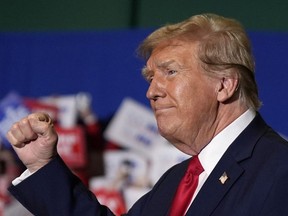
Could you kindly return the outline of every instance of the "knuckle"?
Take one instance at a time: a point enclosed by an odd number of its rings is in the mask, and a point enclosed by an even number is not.
[[[14,131],[19,130],[19,123],[17,123],[19,122],[15,123],[11,126],[10,131]]]

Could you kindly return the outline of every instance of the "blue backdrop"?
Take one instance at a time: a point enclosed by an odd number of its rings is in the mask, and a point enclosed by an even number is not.
[[[73,94],[83,91],[91,93],[93,97],[93,108],[100,118],[106,118],[116,111],[123,98],[129,96],[148,106],[148,102],[144,94],[148,86],[141,76],[141,69],[144,62],[136,57],[136,51],[138,44],[153,30],[147,29],[123,30],[99,32],[40,32],[20,33],[4,32],[0,33],[0,99],[11,91],[17,91],[21,96],[36,97],[57,94]],[[256,77],[259,87],[261,100],[264,104],[260,111],[268,123],[281,133],[288,137],[288,95],[287,91],[288,73],[288,33],[262,32],[248,32],[252,41],[256,63]]]

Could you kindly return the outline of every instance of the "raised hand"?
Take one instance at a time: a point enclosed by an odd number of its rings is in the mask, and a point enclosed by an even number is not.
[[[57,152],[57,144],[58,136],[54,128],[52,119],[50,118],[48,114],[42,113],[33,113],[13,124],[11,128],[7,134],[7,138],[13,147],[17,154],[20,159],[30,172],[34,172],[47,164],[52,158],[56,156]]]

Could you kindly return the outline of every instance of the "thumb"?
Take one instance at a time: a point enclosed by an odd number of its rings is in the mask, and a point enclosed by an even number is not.
[[[40,142],[42,147],[46,146],[45,148],[50,146],[51,147],[56,147],[58,138],[58,136],[54,127],[53,121],[51,117],[48,114],[44,113],[34,113],[30,115],[29,114],[28,119],[32,129],[37,136],[39,138],[43,141],[41,142]]]
[[[51,135],[51,131],[54,132],[54,126],[53,121],[49,115],[45,113],[34,113],[30,115],[29,114],[28,119],[32,129],[36,134],[44,136],[48,136]]]

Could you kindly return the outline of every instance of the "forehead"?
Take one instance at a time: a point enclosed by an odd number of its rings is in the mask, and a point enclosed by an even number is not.
[[[173,63],[183,64],[187,64],[188,62],[195,61],[197,57],[197,43],[194,42],[194,43],[176,40],[168,41],[166,41],[161,43],[155,47],[150,56],[147,62],[147,67],[157,66],[166,66]]]

